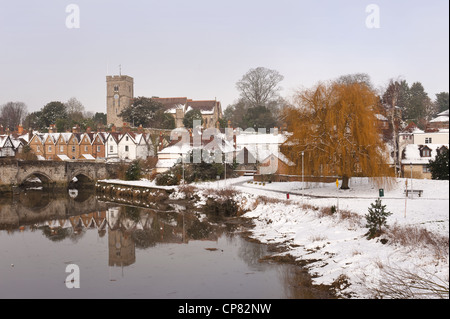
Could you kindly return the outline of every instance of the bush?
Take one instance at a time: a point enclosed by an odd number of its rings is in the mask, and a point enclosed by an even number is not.
[[[141,176],[141,166],[139,161],[138,160],[134,160],[129,166],[125,173],[125,180],[131,181],[132,180],[139,180]]]
[[[238,210],[238,206],[233,198],[215,198],[209,197],[203,207],[203,212],[211,216],[216,218],[225,217],[231,217],[236,215]]]
[[[369,213],[365,215],[367,223],[366,227],[369,227],[369,232],[366,234],[369,239],[379,236],[382,232],[382,227],[387,225],[386,221],[388,216],[393,214],[386,210],[386,205],[382,205],[380,197],[375,202],[370,205],[372,206],[368,208]]]

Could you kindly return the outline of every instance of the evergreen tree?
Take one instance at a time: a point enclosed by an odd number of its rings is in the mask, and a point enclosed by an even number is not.
[[[449,92],[443,92],[436,94],[436,98],[435,102],[437,111],[437,113],[440,113],[444,111],[449,109]]]
[[[439,153],[434,160],[430,160],[429,163],[429,167],[432,175],[432,179],[439,180],[449,180],[449,151],[450,150],[446,149]]]
[[[128,180],[139,180],[141,176],[141,166],[139,160],[134,160],[129,166],[125,174],[125,179]]]
[[[141,125],[144,127],[153,127],[155,114],[163,108],[162,104],[149,98],[145,97],[139,97],[134,99],[132,104],[128,107],[123,110],[119,115],[126,122],[130,123],[134,126],[137,127]]]
[[[203,125],[203,120],[202,115],[200,110],[196,109],[192,109],[186,113],[183,119],[183,124],[187,129],[189,128],[193,128],[194,120],[198,120],[201,121],[201,125]]]
[[[406,118],[419,124],[423,120],[428,116],[430,116],[429,111],[428,111],[430,107],[431,101],[424,89],[424,88],[420,82],[416,82],[411,85],[409,98],[409,102],[407,106],[406,113]]]
[[[387,225],[386,221],[388,216],[392,215],[392,213],[386,210],[386,205],[382,205],[381,199],[379,198],[374,202],[376,203],[371,203],[371,207],[368,208],[368,212],[365,216],[367,223],[366,227],[370,228],[368,234],[367,232],[368,239],[374,238],[382,233],[381,227]]]

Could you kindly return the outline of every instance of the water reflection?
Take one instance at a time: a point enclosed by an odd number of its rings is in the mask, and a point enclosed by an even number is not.
[[[80,263],[89,264],[89,274],[83,273],[86,282],[93,286],[92,291],[100,290],[103,297],[126,296],[129,290],[133,291],[133,296],[149,298],[228,298],[314,298],[319,296],[298,286],[309,287],[307,277],[294,266],[273,264],[260,261],[268,253],[265,246],[247,241],[234,231],[237,225],[232,226],[217,222],[209,223],[208,217],[189,208],[182,203],[164,203],[165,210],[124,205],[99,200],[93,193],[80,190],[65,195],[34,191],[21,193],[12,198],[0,198],[0,234],[5,231],[9,236],[0,241],[0,252],[4,260],[18,258],[8,249],[12,246],[28,253],[21,257],[27,265],[27,273],[15,278],[12,272],[5,283],[0,278],[0,296],[9,296],[10,291],[2,291],[2,287],[15,287],[15,280],[21,281],[27,274],[36,281],[33,265],[66,264],[70,262],[58,256],[70,251]],[[96,273],[101,271],[106,263],[109,269],[109,283],[118,279],[111,280],[111,272],[118,268],[127,283],[126,287],[122,286],[120,291],[112,290]],[[65,289],[46,292],[49,296],[67,294]],[[36,238],[37,234],[56,245],[48,246]],[[33,234],[31,238],[18,240],[14,234]],[[89,298],[89,291],[83,290],[81,297]],[[36,246],[31,254],[27,246],[32,244]],[[20,290],[21,295],[32,291]],[[124,276],[124,269],[130,271]],[[99,258],[105,262],[97,263]],[[0,273],[4,270],[0,264]],[[49,269],[49,274],[56,271]]]

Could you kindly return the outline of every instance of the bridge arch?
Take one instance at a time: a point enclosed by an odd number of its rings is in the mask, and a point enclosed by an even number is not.
[[[75,186],[81,184],[85,185],[88,184],[94,184],[96,180],[95,175],[91,170],[83,169],[82,170],[78,170],[68,175],[68,182],[69,186]]]
[[[53,186],[54,182],[52,178],[48,175],[47,174],[40,171],[35,171],[27,175],[19,182],[19,186],[23,187],[27,185],[27,183],[31,183],[33,182],[33,178],[37,178],[40,182],[44,188],[49,188],[52,184]]]

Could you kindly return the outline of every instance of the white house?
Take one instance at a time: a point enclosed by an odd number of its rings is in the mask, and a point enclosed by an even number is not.
[[[118,150],[118,155],[120,159],[125,161],[130,160],[142,159],[146,159],[149,154],[149,149],[146,138],[144,134],[136,134],[132,132],[127,132],[121,136],[117,144]]]
[[[449,129],[441,129],[438,131],[434,132],[430,132],[417,130],[413,132],[413,144],[421,145],[422,144],[449,144]]]
[[[14,147],[13,143],[8,135],[0,135],[0,157],[14,157],[15,155]]]
[[[430,160],[434,160],[438,154],[444,151],[448,151],[449,145],[448,143],[446,144],[411,144],[407,145],[402,153],[402,160],[401,160],[403,175],[410,178],[411,174],[413,178],[422,178],[431,179],[431,174],[428,165]]]
[[[107,160],[119,160],[118,145],[119,140],[121,136],[120,135],[120,134],[116,132],[112,132],[107,135],[107,136],[105,140],[105,156]]]
[[[280,153],[280,146],[287,140],[287,136],[285,134],[281,134],[276,130],[272,133],[268,134],[264,133],[252,132],[241,132],[236,134],[235,141],[236,152],[240,153],[245,147],[251,155],[259,162],[260,162],[267,158],[271,154],[276,154]]]

